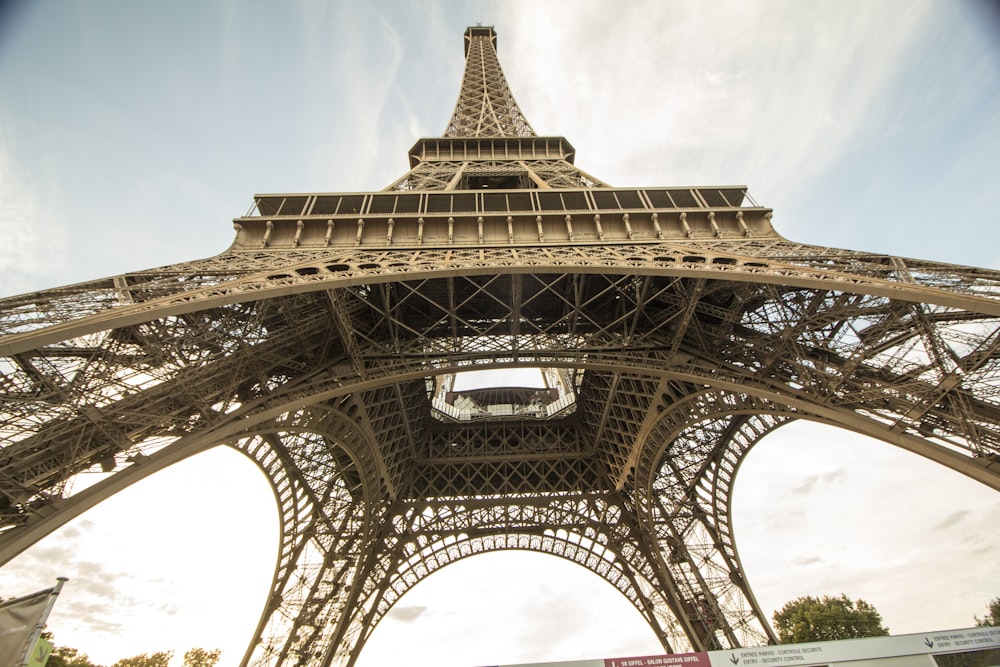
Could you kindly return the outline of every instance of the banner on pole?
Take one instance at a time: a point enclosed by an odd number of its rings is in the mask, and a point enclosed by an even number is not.
[[[45,615],[49,608],[50,597],[56,589],[50,588],[27,596],[0,602],[0,655],[7,656],[13,656],[24,655],[27,643]]]

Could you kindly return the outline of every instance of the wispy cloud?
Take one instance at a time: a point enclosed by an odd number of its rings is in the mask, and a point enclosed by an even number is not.
[[[932,528],[933,531],[940,531],[954,526],[963,521],[966,517],[970,516],[971,512],[967,510],[960,510],[950,514],[944,519]]]
[[[582,2],[571,11],[562,3],[514,4],[509,10],[518,43],[531,46],[506,57],[530,119],[544,130],[565,133],[581,148],[580,161],[600,165],[596,175],[622,185],[656,182],[698,183],[739,182],[752,177],[755,190],[772,201],[785,196],[807,177],[819,173],[867,135],[889,113],[879,92],[896,78],[931,21],[931,4],[858,6],[839,3],[713,3],[693,11],[654,2],[619,3],[612,12],[604,3]],[[611,59],[629,63],[628,76],[619,76]],[[536,20],[516,22],[513,17],[529,10]]]
[[[817,489],[831,486],[838,482],[846,480],[848,476],[848,472],[846,468],[841,466],[831,471],[818,474],[811,474],[804,477],[800,484],[791,489],[792,493],[798,495],[806,495]]]
[[[422,605],[415,605],[413,606],[395,606],[388,612],[388,616],[395,620],[405,623],[411,623],[415,621],[427,611],[427,607]]]
[[[823,563],[823,557],[816,555],[811,556],[799,556],[792,560],[792,565],[807,566],[814,565],[818,564]]]

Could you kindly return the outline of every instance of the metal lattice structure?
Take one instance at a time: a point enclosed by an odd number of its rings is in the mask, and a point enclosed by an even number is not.
[[[466,68],[457,107],[443,137],[419,140],[410,153],[411,170],[382,192],[258,195],[251,213],[237,219],[234,245],[217,257],[0,300],[0,561],[6,561],[67,521],[136,481],[221,442],[254,459],[272,484],[281,515],[281,545],[268,600],[243,665],[351,665],[379,620],[412,586],[440,567],[475,554],[510,548],[542,552],[577,562],[611,583],[639,610],[669,652],[757,645],[775,640],[741,568],[730,522],[731,488],[742,458],[765,434],[791,419],[809,419],[880,438],[1000,490],[1000,272],[794,243],[780,236],[743,187],[612,188],[574,166],[574,150],[563,137],[536,137],[519,109],[498,65],[494,29],[474,26],[465,32]],[[455,379],[468,370],[537,368],[543,386],[461,389]],[[74,477],[97,470],[102,481],[77,491]]]

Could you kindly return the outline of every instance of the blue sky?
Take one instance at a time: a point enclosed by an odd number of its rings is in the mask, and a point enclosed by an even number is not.
[[[248,210],[255,192],[379,190],[407,170],[406,151],[419,136],[440,136],[452,111],[462,71],[462,31],[475,22],[497,26],[500,58],[515,95],[536,132],[566,136],[577,149],[577,165],[615,186],[746,184],[757,201],[774,209],[777,230],[798,241],[1000,269],[1000,232],[992,217],[1000,208],[1000,18],[987,2],[575,2],[62,2],[43,0],[0,4],[0,294],[12,294],[212,255],[232,242],[231,219]],[[781,430],[751,454],[736,483],[735,533],[750,580],[768,613],[796,595],[844,592],[876,604],[894,633],[967,626],[1000,591],[1000,501],[995,493],[890,448],[821,429]],[[150,650],[222,645],[224,666],[238,663],[269,582],[276,526],[267,487],[248,463],[215,450],[122,493],[0,570],[0,597],[27,593],[60,574],[72,577],[51,620],[58,638],[103,662]],[[572,566],[519,556],[455,564],[413,590],[375,632],[361,665],[383,664],[404,647],[413,664],[477,664],[650,652],[656,645],[639,618],[600,581]]]

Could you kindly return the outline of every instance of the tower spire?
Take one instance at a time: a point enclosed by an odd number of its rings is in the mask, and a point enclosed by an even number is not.
[[[421,139],[409,150],[410,170],[383,191],[471,190],[489,189],[494,190],[611,187],[574,165],[575,150],[564,137],[539,137],[530,126],[514,99],[500,66],[496,50],[496,33],[492,26],[468,27],[464,34],[466,66],[458,101],[443,137]]]
[[[454,112],[444,134],[445,137],[513,137],[536,136],[534,131],[517,105],[499,63],[496,50],[496,32],[492,26],[473,26],[464,31],[466,66],[459,95]]]

